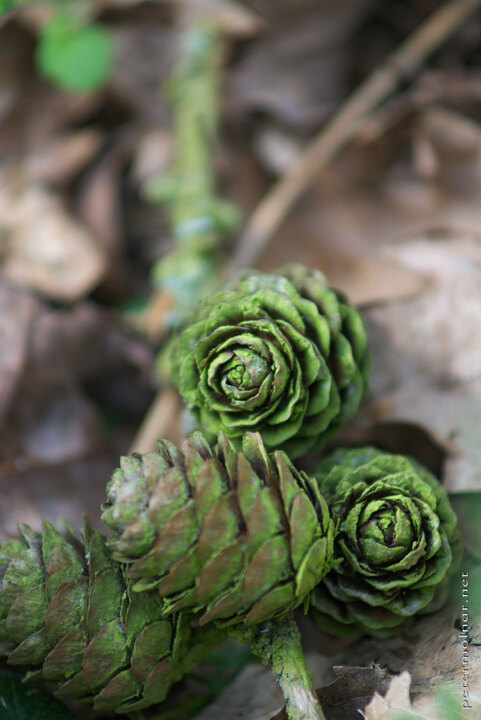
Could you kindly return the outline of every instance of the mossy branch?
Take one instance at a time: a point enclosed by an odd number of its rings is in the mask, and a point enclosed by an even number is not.
[[[255,628],[247,628],[243,626],[236,626],[230,629],[230,634],[241,642],[248,642],[253,653],[265,664],[271,667],[275,678],[282,690],[286,703],[286,710],[288,717],[292,720],[326,720],[314,688],[312,676],[309,670],[302,650],[300,634],[292,613],[279,619],[268,621]]]
[[[160,292],[170,294],[175,302],[168,322],[175,325],[192,303],[212,290],[219,275],[219,254],[224,236],[236,226],[238,214],[234,207],[217,196],[215,179],[214,156],[219,117],[219,101],[222,60],[222,39],[217,26],[211,21],[200,21],[181,32],[177,62],[168,86],[168,91],[172,102],[175,149],[174,165],[169,173],[152,177],[146,186],[146,192],[151,201],[167,206],[173,240],[173,250],[153,266],[154,283]]]

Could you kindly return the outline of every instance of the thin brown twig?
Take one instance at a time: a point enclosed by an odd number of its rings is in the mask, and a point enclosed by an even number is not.
[[[481,0],[451,0],[429,17],[380,67],[375,70],[339,110],[306,148],[295,167],[287,172],[263,199],[252,215],[239,242],[238,247],[229,268],[230,273],[254,264],[288,214],[291,208],[315,176],[330,163],[356,134],[373,111],[393,93],[398,85],[412,75],[429,55],[451,36],[481,5]]]
[[[394,97],[368,118],[358,136],[361,143],[372,143],[388,132],[403,119],[410,114],[418,112],[427,106],[439,104],[446,105],[464,103],[468,101],[480,103],[481,97],[481,73],[477,70],[470,72],[439,72],[425,73],[419,83],[415,84],[405,92]]]

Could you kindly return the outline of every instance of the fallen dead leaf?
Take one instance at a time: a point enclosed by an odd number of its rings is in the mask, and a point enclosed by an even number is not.
[[[329,720],[359,720],[359,709],[366,705],[375,692],[385,692],[389,686],[390,675],[378,665],[372,663],[366,667],[356,666],[332,665],[332,671],[336,680],[317,690],[320,700]]]
[[[359,641],[347,651],[343,651],[334,661],[360,665],[374,662],[392,674],[397,675],[405,671],[412,676],[411,691],[413,710],[422,714],[424,708],[435,708],[436,693],[447,688],[455,688],[458,708],[461,712],[463,684],[463,642],[458,629],[462,614],[463,600],[461,596],[460,571],[458,584],[454,583],[452,603],[442,611],[429,616],[419,618],[412,628],[403,630],[398,636],[382,641],[366,638]],[[473,707],[481,716],[481,647],[470,642],[468,646],[469,673],[469,688]],[[441,720],[438,716],[426,714],[428,720]],[[473,613],[472,622],[476,619]],[[474,712],[473,717],[479,717]]]
[[[273,678],[271,669],[257,665],[249,665],[224,692],[217,701],[212,703],[196,717],[196,720],[224,720],[228,717],[238,720],[251,720],[264,717],[282,704],[282,693]]]
[[[3,163],[7,158],[18,161],[19,157],[29,159],[31,155],[42,155],[51,143],[55,143],[57,135],[73,135],[72,127],[80,127],[91,114],[98,110],[102,101],[102,93],[65,93],[52,84],[45,83],[36,73],[33,56],[37,31],[45,22],[44,11],[50,12],[48,4],[32,4],[13,13],[10,21],[0,28],[0,119],[1,123],[0,144],[0,154]],[[33,22],[33,15],[39,12],[41,16]]]
[[[439,711],[439,699],[444,692],[454,696],[455,711],[463,717],[463,639],[460,634],[463,600],[460,582],[453,589],[452,601],[443,611],[419,618],[412,627],[403,629],[398,635],[382,641],[365,637],[332,657],[311,653],[307,655],[308,665],[312,669],[319,697],[327,720],[358,720],[371,704],[370,714],[366,715],[367,720],[397,720],[394,705],[399,705],[397,711],[408,710],[413,720],[447,720]],[[468,670],[469,700],[472,707],[471,717],[476,720],[481,716],[481,647],[475,634],[480,620],[473,607],[470,618],[473,628],[468,647]],[[287,720],[285,709],[274,711],[275,697],[270,687],[271,698],[262,715],[240,709],[238,715],[229,715],[229,689],[225,692],[213,707],[219,706],[225,712],[215,717],[237,717],[243,720]],[[244,693],[244,706],[248,706],[246,699],[257,693],[256,668],[250,667],[244,684],[239,676],[240,693]],[[481,598],[481,584],[476,585],[475,576],[481,581],[481,574],[470,571],[472,599]],[[260,682],[262,688],[271,686],[271,681],[264,670]],[[210,720],[210,716],[205,713],[200,720]],[[459,720],[456,714],[448,720]],[[411,692],[412,704],[408,697]],[[373,702],[376,694],[380,697]]]
[[[0,356],[0,420],[5,416],[15,392],[25,364],[27,353],[27,346],[33,321],[38,311],[38,305],[34,298],[18,289],[10,287],[4,283],[0,283],[0,345],[2,349]]]
[[[405,671],[393,677],[388,690],[384,696],[375,691],[372,699],[362,712],[362,716],[367,720],[397,720],[401,711],[412,711],[412,705],[409,692],[411,683],[411,677],[409,672]]]
[[[71,133],[65,133],[53,138],[40,150],[27,158],[24,166],[27,173],[33,181],[46,183],[58,186],[66,183],[86,165],[100,149],[104,136],[99,130],[91,129],[87,129]]]
[[[458,195],[470,194],[479,185],[481,178],[481,134],[479,124],[455,111],[447,108],[432,106],[421,113],[415,127],[416,163],[419,175],[428,179],[436,179]]]
[[[56,196],[40,186],[30,184],[13,190],[6,174],[0,180],[0,225],[2,249],[2,273],[9,280],[37,291],[52,299],[64,302],[74,302],[82,297],[98,284],[106,269],[106,258],[95,238],[70,215]]]
[[[10,468],[0,467],[0,541],[8,536],[17,537],[19,523],[27,523],[39,531],[43,518],[57,524],[61,518],[67,519],[76,530],[82,526],[82,518],[85,513],[96,528],[105,531],[100,522],[100,505],[105,497],[105,479],[109,477],[116,462],[113,456],[104,452],[99,455],[67,462],[63,464],[46,465],[29,468],[23,467],[20,458],[15,459]],[[0,455],[3,447],[0,440]]]
[[[272,269],[292,260],[323,269],[334,286],[345,291],[354,302],[365,304],[413,294],[423,281],[412,265],[395,263],[387,250],[410,239],[441,234],[478,236],[481,218],[479,198],[481,191],[481,128],[478,123],[446,108],[428,106],[407,119],[403,117],[384,137],[376,138],[375,142],[358,141],[319,177],[279,230],[275,239],[262,255],[260,264],[263,269]]]
[[[317,691],[324,712],[328,720],[360,720],[359,709],[367,704],[375,692],[387,692],[391,679],[391,675],[377,665],[372,664],[366,667],[354,667],[336,665],[331,669],[332,659],[317,655],[317,659],[313,654],[307,656],[309,667],[313,670],[313,661],[315,657],[318,668],[323,670],[323,675],[334,674],[335,679]],[[289,720],[284,706],[280,711],[276,712],[261,720]],[[320,675],[314,671],[313,675],[316,686],[320,678]]]
[[[479,428],[481,424],[481,336],[479,332],[479,318],[481,314],[481,241],[477,237],[459,235],[434,239],[421,238],[393,248],[390,253],[404,266],[423,273],[429,281],[423,291],[408,299],[388,301],[365,310],[374,361],[371,392],[360,423],[388,423],[398,421],[421,426],[447,451],[447,458],[443,480],[449,492],[481,490],[481,448],[479,444]]]
[[[143,133],[138,140],[137,146],[132,164],[131,176],[133,181],[140,187],[149,179],[153,176],[165,173],[169,168],[173,159],[173,142],[171,133],[162,128],[157,128]]]
[[[195,720],[224,720],[228,717],[238,720],[272,720],[281,718],[284,711],[278,709],[282,702],[282,693],[269,668],[257,664],[247,666],[238,677],[215,702],[211,703],[201,714],[197,715]],[[306,653],[306,658],[315,683],[319,680],[330,665],[330,659],[318,653]]]
[[[82,182],[77,203],[79,215],[85,224],[102,244],[111,259],[114,255],[119,255],[124,245],[124,235],[122,226],[121,203],[121,177],[130,160],[138,139],[135,133],[127,131],[118,134],[116,141],[89,172],[85,176]]]
[[[162,23],[152,23],[112,25],[111,30],[116,46],[115,62],[109,81],[109,86],[116,97],[120,98],[124,108],[135,108],[136,118],[143,124],[166,126],[169,120],[168,99],[165,89],[175,48],[175,36],[171,28]]]
[[[345,89],[348,55],[345,51],[345,47],[370,4],[370,0],[355,3],[351,0],[319,2],[315,0],[303,0],[294,4],[288,0],[281,2],[265,3],[260,14],[266,25],[266,33],[253,41],[245,55],[233,70],[230,82],[230,98],[243,107],[263,111],[289,124],[312,127],[318,125],[341,99]]]
[[[127,371],[131,373],[123,392],[124,399],[132,394],[142,401],[139,406],[138,401],[133,404],[140,409],[145,401],[146,388],[150,388],[153,358],[153,352],[146,344],[134,336],[115,322],[114,316],[90,303],[80,303],[73,308],[44,311],[37,320],[30,333],[29,362],[41,370],[44,381],[58,378],[59,374],[69,377],[73,377],[84,386],[97,380],[106,389],[118,375],[124,377]]]
[[[45,384],[40,377],[29,374],[16,397],[16,401],[8,417],[8,422],[15,428],[18,435],[25,464],[53,464],[89,456],[100,451],[102,432],[99,416],[94,407],[72,384],[67,384],[61,376],[57,383]]]

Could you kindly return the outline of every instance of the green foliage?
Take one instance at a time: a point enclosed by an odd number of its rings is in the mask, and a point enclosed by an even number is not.
[[[76,92],[85,92],[93,90],[101,86],[108,77],[113,59],[114,51],[113,41],[108,32],[98,25],[92,25],[85,27],[79,26],[74,19],[65,13],[59,13],[44,28],[39,40],[36,52],[36,62],[39,72],[46,78],[54,82],[66,90]]]
[[[33,1],[31,0],[0,0],[0,16],[5,14],[16,7],[29,4]]]
[[[0,16],[6,13],[12,9],[14,5],[14,0],[0,0]]]
[[[452,685],[447,684],[436,688],[433,693],[433,698],[436,705],[437,711],[435,715],[422,713],[422,714],[412,710],[396,713],[394,720],[461,720],[461,718],[466,717],[466,712],[462,710],[461,705],[459,688]]]
[[[462,708],[460,700],[460,692],[458,687],[446,685],[446,686],[438,688],[435,693],[435,697],[436,703],[439,709],[441,720],[459,720],[466,715]]]
[[[73,720],[73,716],[66,707],[51,696],[32,686],[26,685],[14,674],[6,671],[0,671],[0,720]]]

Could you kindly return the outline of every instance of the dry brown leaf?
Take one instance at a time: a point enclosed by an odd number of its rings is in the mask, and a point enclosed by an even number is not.
[[[282,703],[282,693],[274,680],[270,669],[257,665],[249,665],[224,692],[219,699],[212,703],[196,717],[196,720],[224,720],[228,717],[238,720],[252,720],[266,717],[271,714],[273,709],[279,707]]]
[[[318,182],[316,189],[298,207],[264,257],[262,266],[270,269],[290,260],[300,261],[324,269],[333,285],[347,292],[354,301],[375,306],[366,311],[374,355],[371,398],[355,422],[359,425],[405,423],[421,427],[448,455],[445,478],[448,489],[455,492],[481,489],[481,451],[478,438],[481,421],[481,338],[478,325],[481,314],[481,204],[481,129],[476,123],[444,108],[431,108],[420,114],[414,125],[403,128],[402,142],[378,141],[375,147],[355,148]],[[407,154],[409,136],[415,150]]]
[[[12,288],[2,283],[0,287],[0,346],[2,350],[0,354],[0,420],[4,417],[16,390],[25,363],[27,352],[27,345],[30,334],[32,323],[38,309],[36,301],[30,296],[17,289]]]
[[[116,97],[120,99],[124,108],[134,108],[137,119],[142,125],[165,126],[170,122],[170,116],[167,93],[160,91],[166,87],[176,46],[176,38],[172,28],[160,23],[140,24],[124,23],[111,26],[110,31],[115,41],[116,49],[115,62],[109,78],[109,86]]]
[[[366,715],[368,720],[394,720],[394,704],[400,704],[399,711],[409,710],[414,720],[447,720],[440,713],[438,699],[441,693],[453,693],[461,718],[468,715],[462,708],[464,674],[463,657],[463,638],[460,628],[464,601],[460,592],[443,611],[419,618],[411,628],[406,627],[397,635],[382,641],[366,637],[359,640],[333,657],[316,656],[321,671],[317,676],[318,694],[327,720],[358,720],[361,716],[359,711],[367,709],[371,702],[371,715]],[[468,645],[468,684],[470,715],[473,719],[481,717],[481,646],[476,639],[474,635]],[[284,707],[266,720],[288,720]],[[474,571],[469,572],[473,601],[477,588]],[[469,621],[476,627],[477,618],[473,606]],[[382,697],[372,704],[374,693]],[[413,697],[412,706],[409,702],[409,689]],[[314,656],[309,656],[308,663],[310,667]]]
[[[369,702],[375,692],[387,692],[391,678],[390,674],[376,665],[371,664],[367,667],[332,666],[332,658],[316,653],[311,653],[306,655],[309,667],[313,675],[315,685],[319,684],[322,677],[334,674],[335,679],[319,689],[318,694],[327,720],[360,720],[358,708],[363,707]],[[279,710],[260,716],[255,716],[251,713],[235,715],[246,720],[288,720],[285,706]],[[243,689],[248,698],[257,685],[257,679],[250,678],[250,686]],[[220,698],[226,696],[222,706],[224,714],[219,715],[219,719],[227,716],[229,712],[227,692]],[[264,680],[266,689],[271,688],[272,681],[263,676],[258,681]],[[271,689],[272,697],[269,701],[270,706],[274,707],[276,697]],[[208,720],[207,715],[204,720]]]
[[[95,456],[76,460],[61,464],[27,467],[22,466],[20,458],[16,458],[9,468],[0,465],[0,541],[9,535],[15,537],[18,532],[17,524],[26,523],[39,531],[43,518],[55,523],[61,518],[67,519],[75,529],[81,528],[83,515],[86,514],[95,526],[100,529],[99,508],[105,497],[105,478],[109,476],[116,461],[114,457],[105,452]],[[2,445],[0,440],[0,461]]]
[[[173,157],[173,141],[171,133],[163,128],[157,128],[145,132],[139,137],[132,164],[131,175],[133,180],[137,185],[141,186],[149,179],[153,176],[165,173],[171,165]]]
[[[383,697],[377,691],[370,702],[362,713],[365,720],[397,720],[399,713],[405,710],[412,710],[412,704],[410,698],[410,693],[411,677],[409,672],[405,671],[393,677],[388,690]]]
[[[40,18],[40,22],[27,23],[27,14],[50,9],[47,5],[32,4],[18,12],[16,16],[22,20],[7,22],[5,26],[0,28],[0,155],[3,162],[7,159],[29,158],[30,154],[43,154],[50,143],[55,141],[57,135],[72,134],[72,127],[81,127],[90,116],[98,110],[102,101],[102,93],[65,93],[52,84],[45,83],[36,73],[32,55],[35,48],[35,36],[37,27],[44,24],[46,18]],[[31,31],[27,25],[33,26]]]
[[[332,665],[332,674],[336,676],[334,680],[318,689],[318,694],[323,708],[329,720],[360,720],[359,709],[365,707],[375,692],[385,693],[388,688],[390,681],[390,674],[376,664],[371,663],[367,667],[359,666]],[[332,657],[329,664],[333,663]]]
[[[5,343],[7,349],[11,343],[16,355],[9,360],[15,371],[15,387],[0,424],[0,529],[14,534],[17,522],[27,522],[39,529],[42,517],[54,521],[60,516],[67,517],[77,528],[81,523],[82,512],[86,512],[94,519],[98,517],[106,480],[131,441],[132,432],[151,400],[152,352],[142,343],[114,323],[110,313],[83,303],[61,310],[32,300],[33,310],[29,316],[28,295],[20,290],[5,289],[6,300],[2,302],[2,288],[0,284],[0,326],[4,326],[4,314],[12,320]],[[0,370],[0,398],[7,397],[7,375]],[[1,362],[10,358],[9,349],[2,356]]]
[[[196,720],[224,720],[228,717],[238,720],[271,720],[284,718],[283,709],[279,710],[283,697],[279,687],[274,678],[270,669],[257,664],[247,666],[238,677],[223,693],[217,700],[212,703],[200,714],[196,716]],[[330,659],[318,653],[306,653],[306,659],[316,684],[330,665]]]
[[[132,135],[126,134],[118,141],[86,175],[82,182],[77,201],[77,211],[84,224],[93,234],[105,250],[109,258],[109,264],[113,262],[114,258],[119,256],[124,244],[124,234],[122,225],[120,179],[130,156],[134,139]]]
[[[442,233],[478,236],[481,225],[481,129],[479,125],[457,113],[441,108],[428,108],[414,118],[395,127],[390,134],[371,142],[354,144],[317,182],[280,229],[261,259],[262,268],[272,269],[293,260],[324,269],[333,284],[346,292],[355,302],[368,303],[410,294],[420,287],[420,278],[411,267],[394,263],[381,249],[402,243],[411,238]]]
[[[104,274],[106,267],[106,258],[95,238],[70,216],[58,198],[41,186],[27,185],[13,191],[7,175],[0,179],[0,238],[2,253],[2,273],[8,280],[30,288],[60,302],[74,302],[92,290]]]
[[[55,383],[45,384],[39,376],[29,374],[16,397],[16,401],[8,418],[8,423],[16,429],[21,445],[21,452],[26,464],[54,464],[90,456],[101,450],[102,429],[99,417],[91,402],[86,399],[72,383],[66,383],[62,377]]]
[[[0,480],[4,472],[13,473],[22,469],[65,463],[101,454],[113,439],[104,432],[101,419],[106,413],[125,427],[126,436],[122,438],[120,429],[116,432],[121,439],[121,450],[125,450],[130,439],[129,423],[143,416],[151,400],[152,393],[150,385],[152,355],[144,345],[113,324],[108,315],[92,307],[80,304],[72,310],[51,310],[38,304],[34,318],[16,330],[20,339],[28,334],[28,346],[15,351],[21,359],[15,368],[13,401],[6,406],[3,426],[0,432]],[[21,293],[12,293],[9,305],[4,302],[3,309],[10,310],[14,323],[22,318],[13,309],[14,301],[22,310]],[[7,396],[9,377],[6,370],[4,375],[0,374],[0,390]],[[15,347],[15,337],[13,331],[11,342]]]
[[[232,99],[244,107],[259,109],[289,124],[312,127],[317,125],[341,99],[344,93],[349,55],[344,49],[372,1],[330,0],[320,3],[316,0],[302,0],[296,3],[286,2],[263,3],[262,16],[266,24],[266,33],[253,41],[245,55],[233,70],[230,89]]]
[[[89,162],[100,148],[104,137],[100,131],[93,129],[86,129],[72,133],[66,133],[53,137],[43,148],[27,157],[25,164],[25,171],[33,181],[45,182],[50,184],[61,185],[67,182]]]
[[[336,662],[362,665],[374,662],[396,676],[406,670],[412,676],[411,691],[413,699],[413,710],[422,714],[422,708],[435,706],[435,693],[448,687],[456,689],[460,712],[463,698],[463,640],[458,629],[462,613],[463,600],[460,591],[458,597],[453,598],[453,605],[433,615],[422,617],[409,629],[405,629],[397,636],[381,641],[369,638],[362,639],[347,651],[343,651],[334,659]],[[481,709],[481,647],[471,642],[468,646],[469,671],[468,678],[470,696],[472,706]],[[432,720],[442,720],[435,715]],[[476,620],[474,614],[470,620]],[[346,688],[346,695],[350,692]]]
[[[479,428],[481,424],[481,336],[479,332],[479,319],[481,315],[481,241],[474,237],[458,235],[451,238],[414,240],[392,250],[392,255],[407,267],[423,273],[430,280],[425,289],[413,298],[376,305],[365,312],[374,360],[371,391],[361,422],[388,423],[398,421],[421,426],[448,452],[443,480],[451,492],[481,489],[481,450],[479,442]]]
[[[415,130],[417,168],[420,175],[426,178],[439,178],[444,185],[449,185],[458,192],[469,193],[473,190],[473,183],[478,186],[481,176],[481,134],[479,125],[472,120],[450,109],[434,106],[428,108],[420,114]]]

